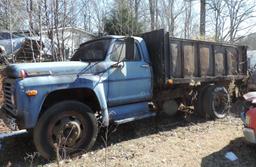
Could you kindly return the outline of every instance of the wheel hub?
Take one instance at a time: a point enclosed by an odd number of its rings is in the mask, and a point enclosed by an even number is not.
[[[81,129],[78,121],[72,121],[68,122],[68,123],[64,125],[64,128],[62,136],[66,138],[67,142],[68,147],[69,146],[73,146],[80,137],[81,135]]]
[[[226,108],[224,107],[226,106],[228,102],[228,98],[221,92],[217,92],[219,93],[216,93],[213,99],[213,103],[216,110],[217,111],[219,112],[217,113],[223,113]]]
[[[81,129],[80,122],[77,120],[63,120],[65,121],[61,121],[60,125],[56,127],[54,131],[58,133],[57,137],[58,136],[60,140],[59,144],[69,147],[71,147],[75,145],[80,138],[82,134]]]

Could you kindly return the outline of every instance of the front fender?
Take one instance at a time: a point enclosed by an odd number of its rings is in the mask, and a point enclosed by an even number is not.
[[[28,129],[29,128],[34,128],[36,124],[41,111],[42,111],[42,107],[48,95],[52,92],[60,90],[64,90],[78,88],[85,88],[93,90],[98,99],[101,109],[103,113],[103,123],[108,125],[108,117],[107,104],[105,92],[105,82],[104,78],[94,75],[81,75],[79,76],[69,75],[61,76],[49,76],[33,77],[24,79],[19,82],[22,91],[19,91],[19,94],[17,96],[17,102],[18,114],[23,115],[24,123],[24,128]],[[37,90],[38,94],[35,96],[27,96],[26,93],[29,90]]]

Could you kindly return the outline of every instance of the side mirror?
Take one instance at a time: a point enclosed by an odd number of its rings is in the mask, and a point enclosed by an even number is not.
[[[125,39],[125,43],[126,49],[125,56],[126,60],[133,60],[135,54],[134,49],[135,51],[134,47],[135,49],[135,42],[134,38],[130,37],[128,37]]]

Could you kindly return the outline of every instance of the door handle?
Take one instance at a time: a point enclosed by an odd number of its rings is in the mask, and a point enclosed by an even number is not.
[[[149,68],[149,65],[148,64],[144,64],[140,66],[143,68]]]
[[[124,66],[122,64],[118,63],[111,65],[111,68],[122,68]]]

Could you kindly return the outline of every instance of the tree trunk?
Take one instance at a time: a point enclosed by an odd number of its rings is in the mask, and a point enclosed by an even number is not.
[[[66,0],[63,0],[64,10],[64,15],[62,23],[61,39],[61,48],[62,60],[64,61],[66,60],[65,47],[65,41],[64,36],[65,26],[67,14],[67,5]]]
[[[155,0],[149,0],[149,6],[150,14],[151,26],[151,30],[154,30],[155,28],[155,7],[154,3],[155,5]]]
[[[192,10],[191,12],[192,6],[191,8],[192,3],[191,5],[191,0],[190,0],[186,2],[185,3],[185,23],[184,27],[185,25],[184,30],[185,30],[184,33],[184,38],[187,39],[185,38],[190,38],[191,22],[191,16],[192,12],[191,14]]]
[[[155,29],[157,29],[159,24],[158,22],[160,22],[158,20],[159,16],[158,18],[159,14],[158,4],[158,0],[155,0],[155,5],[154,3],[155,8],[154,6],[155,10]]]
[[[32,14],[33,10],[33,0],[29,0],[29,2],[27,2],[27,11],[29,15],[29,25],[30,35],[32,35],[33,30],[34,32],[33,23],[33,18]]]
[[[170,23],[169,32],[171,36],[174,36],[175,21],[174,14],[173,9],[174,11],[174,0],[172,0],[169,2],[170,4],[169,3],[170,7],[170,21],[171,19]]]
[[[57,56],[58,60],[62,59],[61,50],[60,40],[59,35],[59,10],[58,12],[59,8],[59,0],[55,0],[54,13],[54,24],[55,32],[57,43],[58,51]]]
[[[134,8],[135,22],[136,23],[138,23],[138,19],[139,15],[138,10],[139,12],[139,6],[140,0],[135,0]],[[137,34],[138,27],[139,26],[135,25],[135,31]]]
[[[39,62],[41,62],[43,47],[42,46],[42,1],[40,1],[39,3],[38,1],[39,15],[39,27],[40,35],[39,33],[40,37],[40,44],[39,48],[40,48],[39,58]]]
[[[205,7],[206,9],[206,4],[205,0],[200,0],[200,8],[201,6],[200,13],[200,36],[204,38],[205,34],[205,23],[206,11]]]

